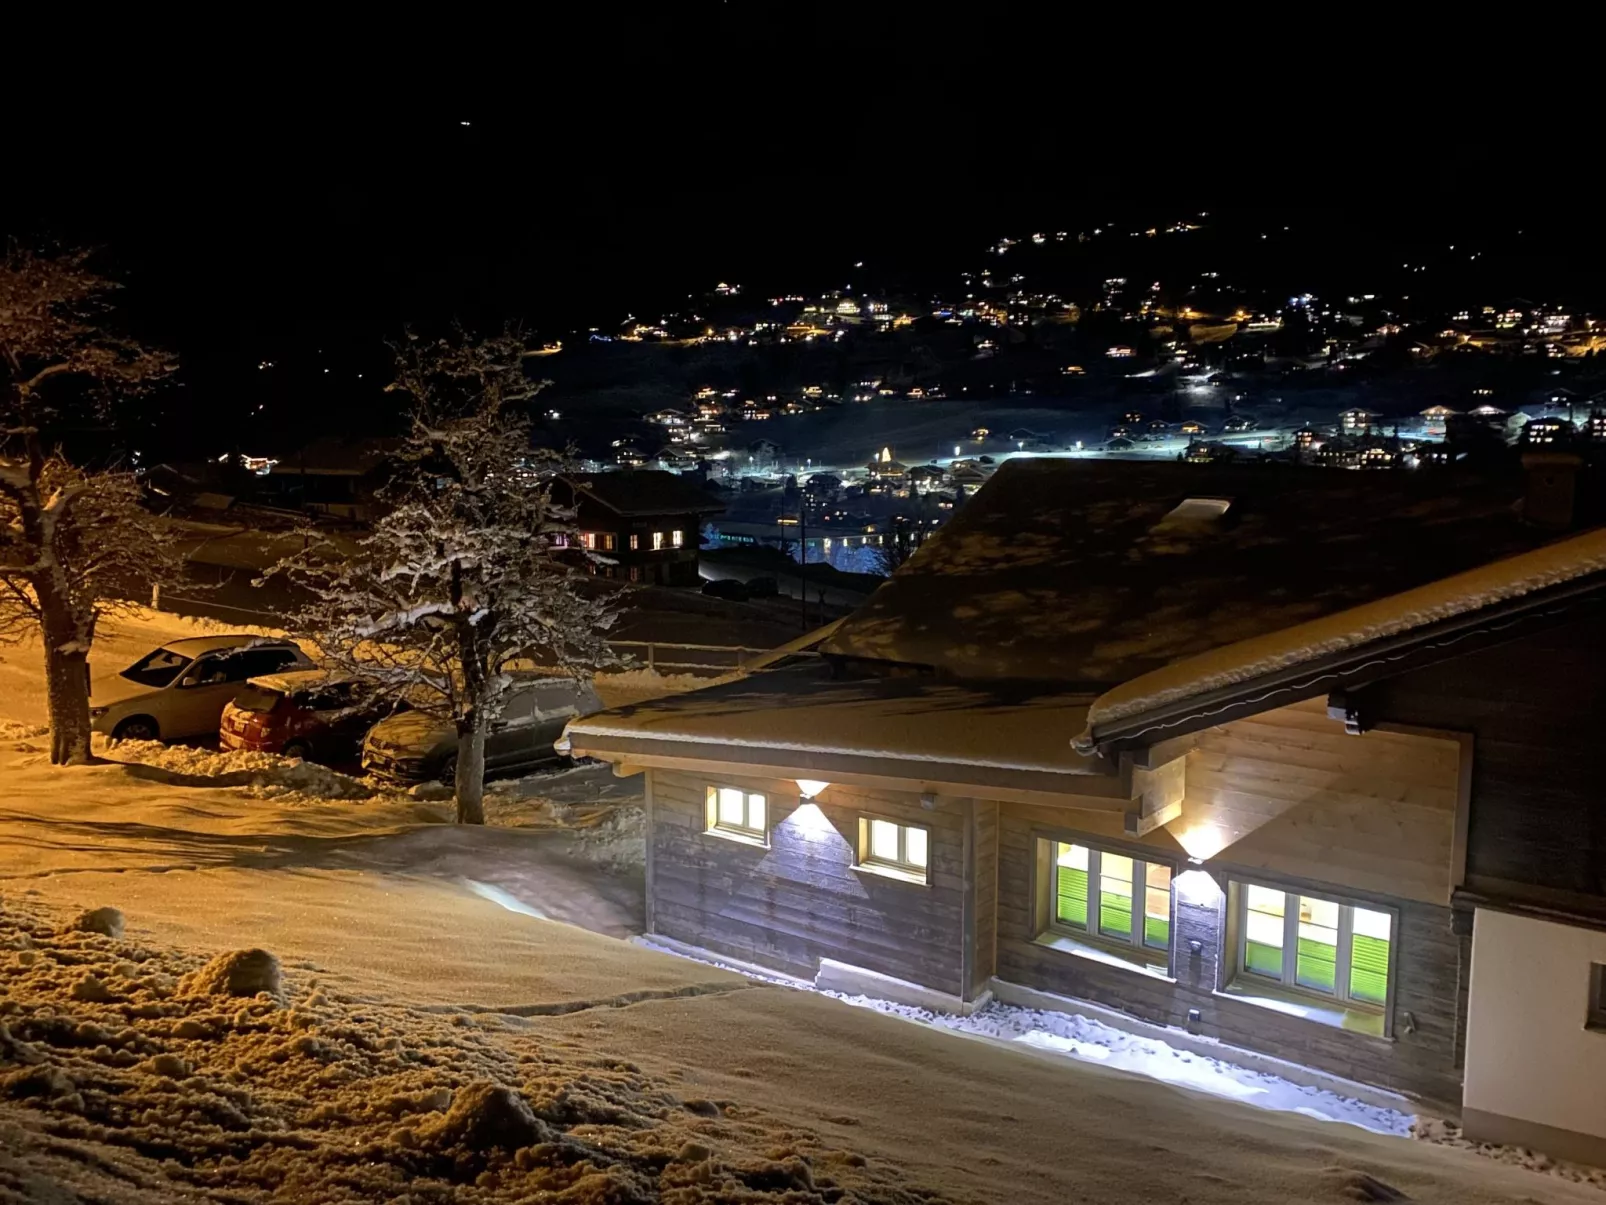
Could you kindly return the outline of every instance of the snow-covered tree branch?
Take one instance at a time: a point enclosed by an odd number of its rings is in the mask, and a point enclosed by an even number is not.
[[[384,513],[353,554],[312,536],[306,550],[275,568],[309,590],[314,600],[292,623],[320,647],[327,662],[364,678],[396,699],[451,720],[459,735],[455,780],[458,820],[481,824],[485,735],[518,671],[548,670],[586,679],[609,658],[605,635],[613,617],[602,600],[583,590],[586,575],[577,566],[572,511],[554,501],[551,486],[567,462],[559,453],[531,449],[522,403],[540,387],[523,375],[523,342],[511,333],[477,342],[460,335],[432,342],[411,338],[397,349],[397,378],[391,388],[412,401],[410,429],[397,453],[395,473],[380,495]]]
[[[67,462],[48,440],[68,408],[101,410],[156,383],[173,370],[171,358],[111,331],[107,323],[114,284],[92,272],[87,251],[43,254],[12,244],[0,258],[0,640],[18,640],[38,630],[45,655],[53,763],[82,762],[91,758],[87,658],[99,617],[108,609],[148,593],[151,582],[174,574],[180,562],[166,533],[141,505],[138,485],[126,472],[87,472]]]

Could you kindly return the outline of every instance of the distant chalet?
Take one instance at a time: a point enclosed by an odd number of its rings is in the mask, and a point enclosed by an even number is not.
[[[698,564],[701,526],[708,517],[724,511],[724,504],[709,494],[695,479],[663,471],[646,469],[567,476],[555,488],[555,497],[576,509],[582,547],[601,555],[605,563],[592,563],[592,572],[605,577],[666,586],[695,586],[699,580]]]

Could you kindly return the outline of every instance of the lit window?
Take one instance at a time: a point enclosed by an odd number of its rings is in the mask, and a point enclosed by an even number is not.
[[[1168,952],[1171,930],[1171,868],[1165,864],[1147,862],[1122,854],[1071,843],[1054,842],[1054,893],[1052,917],[1054,924],[1124,945]]]
[[[639,550],[639,533],[631,533],[629,536],[629,550],[634,551]]]
[[[761,844],[767,844],[767,813],[766,798],[763,794],[746,792],[738,788],[710,786],[706,790],[706,831],[712,834],[738,840]]]
[[[1247,981],[1264,980],[1301,993],[1312,993],[1344,1003],[1376,1009],[1387,1003],[1394,934],[1394,915],[1390,912],[1253,884],[1233,884],[1233,892],[1238,945],[1238,967]]]
[[[677,548],[683,547],[684,543],[684,531],[680,529],[676,529],[670,533],[672,547]]]
[[[905,824],[879,817],[861,816],[859,823],[858,868],[919,883],[927,883],[929,868],[929,830],[925,827]]]
[[[601,533],[602,547],[604,551],[614,551],[616,547],[616,538],[615,533]]]
[[[663,549],[665,545],[665,533],[659,531],[652,533],[652,547],[655,552]]]
[[[597,533],[593,532],[583,532],[578,534],[581,542],[584,547],[589,550],[596,550],[597,546]]]

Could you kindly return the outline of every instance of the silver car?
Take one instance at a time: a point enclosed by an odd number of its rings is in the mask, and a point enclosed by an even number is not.
[[[241,634],[184,638],[163,645],[117,673],[91,678],[90,705],[92,728],[115,739],[172,740],[217,736],[222,711],[250,678],[278,672],[317,668],[301,649],[291,641]]]
[[[600,711],[603,705],[590,684],[562,677],[520,682],[507,695],[501,715],[492,723],[486,737],[486,775],[517,773],[550,761],[559,756],[552,747],[570,719]],[[379,778],[401,782],[452,781],[455,777],[459,738],[452,723],[415,709],[390,716],[370,729],[363,743],[362,768]]]

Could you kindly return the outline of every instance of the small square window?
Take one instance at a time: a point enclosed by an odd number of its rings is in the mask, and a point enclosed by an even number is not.
[[[1606,964],[1595,963],[1590,966],[1589,987],[1589,1005],[1586,1026],[1593,1030],[1606,1031]]]
[[[858,868],[926,884],[929,874],[929,830],[922,826],[903,824],[883,817],[860,816]]]
[[[706,789],[706,833],[756,844],[767,844],[767,800],[763,794],[744,791],[739,788],[709,785]]]

